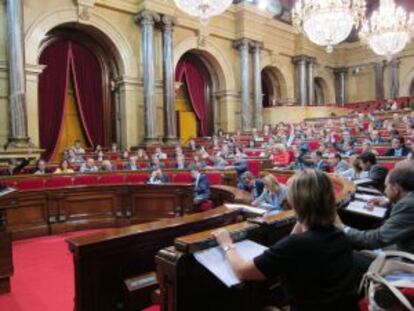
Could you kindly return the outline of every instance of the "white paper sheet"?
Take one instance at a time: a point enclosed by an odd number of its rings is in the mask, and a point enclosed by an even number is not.
[[[365,202],[356,201],[352,201],[346,208],[349,211],[351,211],[380,218],[384,218],[387,210],[386,208],[374,206],[373,209],[368,209]]]
[[[194,253],[196,260],[223,282],[226,286],[230,287],[239,284],[241,281],[237,278],[224,253],[219,246],[209,249]],[[249,240],[246,240],[241,242],[235,243],[236,250],[244,260],[251,260],[261,254],[268,248]]]
[[[223,205],[231,209],[241,209],[242,211],[259,215],[263,215],[268,211],[261,208],[259,208],[247,205],[239,204],[229,204],[227,203]]]
[[[375,195],[384,195],[381,192],[376,189],[372,188],[365,187],[359,186],[357,188],[357,192],[364,192]]]
[[[386,198],[383,196],[374,195],[368,194],[364,194],[358,193],[356,194],[355,195],[355,199],[362,201],[368,202],[369,201],[373,199],[375,199]]]
[[[361,178],[363,179],[358,179],[353,181],[355,185],[359,185],[368,183],[372,182],[372,180],[368,178]]]
[[[0,191],[0,196],[4,196],[10,193],[17,191],[17,189],[10,187],[8,187]]]

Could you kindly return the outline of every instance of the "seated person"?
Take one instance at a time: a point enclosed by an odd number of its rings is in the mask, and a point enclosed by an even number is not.
[[[161,184],[168,183],[169,179],[167,175],[164,174],[160,168],[153,170],[149,179],[147,183],[150,184],[156,185],[157,184]]]
[[[118,152],[119,150],[118,151],[118,147],[117,143],[113,142],[111,145],[111,149],[110,151],[114,153]]]
[[[401,157],[405,157],[410,153],[410,149],[409,149],[405,146],[405,142],[404,137],[401,137],[397,138],[393,138],[391,142],[391,144],[392,148],[387,151],[384,155],[384,156]]]
[[[289,164],[290,162],[290,154],[286,149],[283,144],[276,144],[274,148],[275,152],[269,156],[271,161],[272,159],[273,165],[278,166],[285,166]]]
[[[367,152],[371,152],[377,156],[379,155],[378,151],[374,149],[372,143],[370,141],[366,140],[362,143],[362,145],[361,154]]]
[[[330,153],[328,157],[328,161],[331,166],[336,174],[341,175],[347,172],[352,169],[351,165],[346,161],[341,158],[343,157],[339,154],[341,153]]]
[[[74,173],[74,170],[72,169],[70,164],[68,160],[64,159],[60,162],[60,163],[58,168],[55,170],[54,174],[70,174]]]
[[[161,160],[167,159],[167,154],[162,152],[162,151],[161,147],[156,147],[155,150],[155,152],[153,156],[154,156]]]
[[[81,165],[80,170],[81,173],[87,173],[98,172],[98,169],[96,165],[95,167],[95,161],[93,158],[89,157],[90,158],[87,158],[86,162]]]
[[[200,172],[200,170],[196,168],[191,169],[191,174],[194,181],[193,196],[193,204],[198,205],[210,199],[210,184],[208,179],[206,175]]]
[[[345,227],[339,219],[337,223],[339,227],[344,228],[344,231],[354,246],[359,249],[377,249],[392,245],[396,245],[398,250],[414,254],[414,167],[409,162],[396,167],[388,176],[386,180],[386,186],[385,193],[388,199],[373,199],[367,204],[372,205],[389,206],[390,210],[390,215],[380,227],[372,230],[363,231],[348,227]]]
[[[246,191],[252,194],[253,201],[254,200],[255,200],[262,194],[264,187],[264,186],[263,182],[259,179],[255,179],[253,175],[250,171],[245,171],[241,176],[241,180],[238,182],[237,187],[242,190]]]
[[[99,162],[102,162],[104,159],[104,152],[101,150],[97,152],[96,160]]]
[[[194,169],[196,168],[201,170],[202,169],[206,168],[206,163],[202,160],[201,160],[200,156],[196,154],[196,155],[193,156],[193,159],[190,165],[189,166],[190,169]]]
[[[313,151],[311,154],[311,163],[310,167],[314,169],[319,170],[324,172],[328,172],[329,168],[327,164],[322,158],[322,153],[319,151]]]
[[[384,166],[377,164],[376,156],[372,153],[368,152],[363,154],[358,157],[360,165],[363,171],[367,172],[366,178],[372,181],[366,184],[367,186],[371,186],[380,191],[383,192],[385,187],[385,181],[388,171]]]
[[[130,158],[129,151],[126,149],[124,149],[121,154],[121,159],[124,160],[128,160]]]
[[[163,169],[164,167],[164,163],[160,162],[160,160],[157,156],[153,155],[151,159],[151,162],[147,165],[149,169],[154,170],[159,169],[157,168]]]
[[[189,148],[193,151],[196,151],[197,148],[196,143],[194,139],[190,139],[189,143],[188,144]]]
[[[184,154],[180,154],[182,155],[177,155],[176,159],[176,163],[174,164],[174,168],[177,169],[186,169],[185,160]]]
[[[74,144],[74,147],[72,148],[76,154],[85,154],[85,150],[81,147],[81,143],[80,140],[76,140]]]
[[[271,174],[269,174],[263,178],[262,181],[264,185],[264,189],[261,195],[251,203],[253,204],[251,205],[263,208],[269,211],[281,211],[285,202],[286,198],[286,187],[278,182],[275,176]]]
[[[297,223],[289,236],[283,238],[260,255],[252,260],[247,261],[242,258],[236,249],[228,230],[220,229],[213,233],[238,278],[243,281],[263,281],[281,278],[291,311],[358,311],[356,290],[358,285],[353,274],[354,264],[352,248],[345,234],[334,226],[336,211],[334,188],[330,178],[324,173],[320,171],[307,170],[294,176],[289,183],[287,199],[297,216]]]
[[[13,176],[18,174],[30,163],[29,159],[32,155],[32,153],[31,149],[30,149],[27,154],[25,158],[24,158],[18,163],[16,159],[9,159],[7,162],[7,169],[3,171],[1,171],[1,175],[4,176]]]
[[[137,164],[136,158],[135,156],[131,156],[130,158],[129,156],[128,165],[127,163],[124,167],[124,170],[133,171],[135,171],[139,169],[138,165]]]
[[[214,164],[206,166],[206,169],[224,169],[228,164],[228,163],[224,158],[219,155],[217,155],[215,156],[207,158]]]
[[[37,161],[36,168],[34,174],[35,175],[42,175],[52,173],[52,171],[47,167],[46,163],[47,162],[42,159],[40,159]]]
[[[175,150],[174,158],[176,158],[180,156],[184,156],[183,150],[182,150],[181,146],[177,146],[176,145]]]
[[[228,165],[223,168],[226,170],[236,170],[237,174],[238,180],[240,180],[241,175],[248,170],[248,165],[247,160],[242,157],[240,156],[242,155],[236,155],[234,159],[234,161],[232,165]]]
[[[136,159],[139,161],[148,160],[149,158],[144,149],[140,148],[139,148],[136,153]]]
[[[355,154],[356,154],[356,152],[353,143],[349,141],[345,141],[342,146],[343,147],[339,147],[339,149],[340,153],[344,156],[351,156]]]
[[[99,153],[97,152],[103,151],[102,146],[100,145],[96,145],[94,151],[94,153]]]
[[[71,149],[67,150],[67,155],[66,153],[65,157],[69,162],[73,164],[74,163],[83,163],[84,161],[83,157],[80,155],[76,153],[74,149]]]
[[[117,169],[111,162],[110,160],[103,160],[101,164],[100,171],[108,172],[112,171],[116,171]]]

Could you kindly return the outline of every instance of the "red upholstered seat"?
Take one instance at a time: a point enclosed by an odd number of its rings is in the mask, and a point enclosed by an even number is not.
[[[313,151],[318,149],[320,145],[318,141],[314,140],[310,140],[308,143],[310,150]]]
[[[200,211],[206,211],[214,208],[214,205],[212,201],[208,200],[209,201],[206,201],[202,203],[201,203],[200,207]]]
[[[396,162],[388,161],[390,162],[387,162],[379,163],[389,170],[393,170],[395,168]]]
[[[210,183],[210,185],[216,185],[221,184],[222,180],[222,177],[220,172],[207,172],[206,175]]]
[[[14,180],[2,180],[0,183],[0,185],[8,187],[16,187],[16,181]]]
[[[92,175],[79,175],[74,178],[74,185],[94,185],[98,184],[98,176]]]
[[[250,160],[247,161],[248,169],[256,178],[259,176],[260,170],[261,164],[260,166],[260,161]]]
[[[180,172],[173,175],[172,182],[183,183],[191,183],[192,181],[192,177],[190,173],[188,172]]]
[[[278,181],[279,182],[283,184],[287,184],[287,182],[290,177],[291,176],[287,176],[281,175],[280,176],[276,176],[276,178]]]
[[[379,154],[380,156],[386,153],[388,149],[389,148],[384,147],[380,147],[374,146],[374,149],[378,152],[378,156]]]
[[[128,174],[126,177],[125,182],[128,183],[144,183],[148,180],[149,176],[148,174],[141,173],[138,173],[134,174]]]
[[[121,162],[120,162],[116,164],[116,168],[119,170],[123,170],[124,166],[125,165]]]
[[[101,176],[99,180],[99,184],[120,184],[124,183],[124,175],[118,174],[108,174],[110,175],[105,175]]]
[[[44,188],[45,184],[44,179],[40,178],[31,178],[27,179],[24,179],[20,180],[16,183],[16,187],[20,190],[33,190],[40,189]]]
[[[71,186],[73,183],[73,178],[69,176],[54,176],[47,180],[46,181],[45,187],[48,188],[61,188]]]

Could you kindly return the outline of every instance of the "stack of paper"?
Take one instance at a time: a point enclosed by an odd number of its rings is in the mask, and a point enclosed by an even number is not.
[[[241,282],[235,274],[230,264],[227,259],[225,254],[218,245],[217,247],[212,248],[198,252],[194,254],[196,260],[223,282],[226,286],[230,287],[239,284]],[[234,244],[237,251],[244,260],[249,261],[258,256],[262,254],[268,247],[261,245],[249,240],[247,240]]]
[[[384,196],[380,196],[368,194],[364,194],[358,193],[356,194],[355,195],[355,199],[362,201],[368,202],[369,201],[373,199],[378,199],[385,198]]]
[[[354,212],[371,216],[379,218],[384,218],[387,210],[386,208],[375,206],[373,208],[369,208],[367,207],[365,202],[356,201],[352,201],[347,207],[346,210]]]
[[[259,208],[247,205],[239,204],[231,204],[226,203],[224,206],[230,209],[239,209],[247,213],[250,213],[259,215],[263,215],[268,211],[261,208]]]

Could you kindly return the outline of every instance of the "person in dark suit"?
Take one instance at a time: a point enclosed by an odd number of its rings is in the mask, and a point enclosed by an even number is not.
[[[230,170],[234,169],[235,170],[237,174],[238,182],[240,182],[242,174],[248,171],[248,165],[247,160],[243,158],[240,154],[236,154],[238,155],[235,155],[233,164],[225,167],[225,170]]]
[[[252,196],[253,200],[257,199],[262,193],[264,189],[264,183],[259,179],[255,179],[253,175],[250,171],[245,171],[241,176],[241,178],[237,185],[238,188],[242,190],[246,191],[252,194]]]
[[[148,168],[152,170],[161,169],[165,168],[164,167],[164,163],[160,162],[160,159],[156,156],[152,156],[151,161],[148,165]]]
[[[131,156],[129,159],[128,164],[125,165],[124,170],[133,171],[135,171],[139,169],[138,165],[137,164],[137,160],[136,156]]]
[[[0,175],[3,176],[13,176],[18,174],[31,162],[26,158],[23,159],[19,162],[21,163],[17,163],[16,159],[12,159],[8,160],[8,165],[6,170],[1,171]]]
[[[354,246],[360,249],[377,249],[392,245],[396,245],[398,250],[408,252],[414,254],[414,167],[409,163],[405,163],[396,167],[389,175],[386,180],[386,186],[385,193],[388,198],[375,199],[369,202],[368,205],[375,205],[388,206],[390,209],[390,215],[380,227],[372,230],[363,231],[344,226],[338,218],[338,226],[342,227]]]
[[[174,164],[174,168],[177,169],[181,169],[179,170],[186,169],[185,159],[184,154],[180,154],[178,155],[177,155],[176,159],[176,163]]]
[[[311,166],[313,169],[318,170],[325,172],[328,172],[328,165],[322,158],[322,153],[319,151],[313,151],[311,154],[311,160],[313,164]]]
[[[377,160],[375,155],[370,152],[366,152],[359,156],[358,159],[362,170],[368,172],[367,178],[371,180],[364,185],[371,186],[380,191],[383,192],[385,187],[385,181],[388,171],[384,166],[377,164]]]
[[[53,172],[47,167],[46,161],[42,160],[44,159],[39,159],[37,162],[36,167],[36,171],[35,169],[34,175],[40,175],[49,174]]]
[[[164,184],[169,182],[169,180],[168,176],[164,174],[160,168],[153,170],[149,179],[147,183],[150,184],[156,185],[157,184]]]
[[[112,171],[116,171],[117,169],[117,167],[112,164],[110,160],[103,160],[101,164],[100,171],[108,172]]]
[[[207,201],[210,197],[210,184],[208,179],[206,175],[201,173],[198,168],[193,168],[191,172],[191,174],[194,180],[193,197],[193,201],[195,205],[198,205],[205,201]]]
[[[392,148],[388,150],[387,151],[384,155],[384,156],[401,157],[405,157],[410,153],[410,149],[405,146],[405,142],[404,137],[401,137],[397,138],[393,138],[391,142],[392,146]]]

